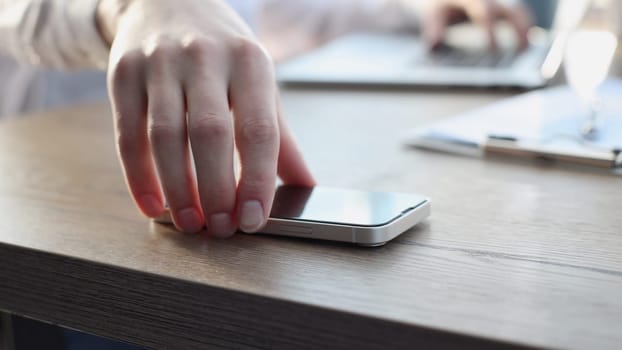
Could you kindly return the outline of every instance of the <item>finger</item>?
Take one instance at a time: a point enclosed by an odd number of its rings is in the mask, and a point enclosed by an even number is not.
[[[508,7],[503,7],[503,15],[512,25],[516,33],[518,41],[518,46],[521,50],[526,48],[529,44],[528,36],[529,30],[533,24],[532,16],[529,10],[526,7],[518,5],[520,6]]]
[[[241,168],[241,176],[238,186],[237,205],[238,225],[244,232],[255,232],[265,225],[272,204],[276,182],[277,164],[279,149],[279,135],[276,105],[276,86],[271,62],[261,48],[251,43],[245,43],[236,48],[236,60],[230,87],[230,96],[235,118],[235,139],[240,154]]]
[[[278,118],[280,137],[280,146],[278,160],[278,174],[282,181],[286,184],[306,186],[315,186],[316,183],[310,171],[305,162],[301,152],[294,138],[293,134],[284,119],[283,113],[279,103],[277,103],[278,111]]]
[[[204,226],[204,222],[199,202],[191,164],[187,133],[183,93],[181,84],[177,78],[176,66],[173,59],[176,48],[161,45],[150,51],[147,77],[149,136],[162,187],[168,202],[174,222],[177,228],[185,232],[198,232]]]
[[[131,53],[111,63],[108,76],[109,93],[113,110],[117,148],[127,185],[135,202],[144,215],[154,218],[160,216],[165,211],[163,199],[155,169],[146,130],[147,126],[146,112],[147,100],[144,83],[144,73],[142,69],[142,53]]]
[[[442,43],[449,23],[449,12],[452,9],[444,5],[439,8],[432,8],[427,14],[424,19],[423,34],[424,39],[429,49],[435,49]]]
[[[207,58],[217,59],[218,55],[213,54],[213,48],[206,43],[194,42],[187,45],[187,51],[193,63],[192,72],[187,72],[185,86],[186,102],[188,110],[188,128],[196,169],[198,186],[204,215],[211,235],[219,237],[228,237],[234,234],[236,227],[234,219],[236,196],[236,185],[233,160],[234,149],[232,120],[227,97],[227,78],[220,68],[207,70],[207,66],[222,67],[225,62],[206,61]]]
[[[495,31],[495,22],[497,15],[495,8],[496,5],[490,1],[479,1],[466,8],[467,16],[475,23],[481,26],[485,32],[488,41],[488,45],[491,50],[497,50],[497,45]]]

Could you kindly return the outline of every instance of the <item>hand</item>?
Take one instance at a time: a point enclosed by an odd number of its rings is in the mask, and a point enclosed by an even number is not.
[[[137,205],[146,216],[157,217],[164,213],[164,196],[168,202],[176,228],[186,232],[198,232],[207,224],[209,234],[220,237],[231,236],[238,227],[247,232],[255,232],[265,225],[272,205],[277,173],[285,183],[313,185],[314,181],[281,114],[272,63],[249,29],[231,8],[222,0],[100,0],[97,19],[102,35],[112,44],[108,72],[108,83],[116,131],[117,148],[129,189]],[[234,173],[234,147],[240,152],[241,176],[237,184]]]
[[[432,0],[427,3],[425,14],[425,18],[423,22],[423,33],[427,43],[432,48],[437,47],[443,40],[447,27],[452,24],[463,20],[467,18],[482,26],[486,32],[489,42],[489,46],[494,50],[497,46],[494,29],[494,24],[497,19],[504,19],[508,20],[515,30],[517,35],[519,46],[522,49],[528,47],[528,31],[532,24],[531,13],[520,1],[506,1],[502,2],[494,0]]]

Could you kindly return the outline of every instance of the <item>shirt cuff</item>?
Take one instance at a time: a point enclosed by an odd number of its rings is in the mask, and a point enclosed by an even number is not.
[[[96,13],[99,0],[68,0],[65,9],[65,19],[73,36],[74,43],[72,45],[76,51],[77,61],[81,63],[85,66],[95,67],[103,69],[107,67],[110,50],[109,46],[102,37],[96,22]]]

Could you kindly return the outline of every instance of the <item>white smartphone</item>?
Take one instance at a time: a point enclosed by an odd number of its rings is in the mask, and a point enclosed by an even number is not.
[[[428,217],[431,212],[430,200],[423,196],[415,194],[384,192],[373,192],[327,187],[309,187],[282,185],[277,188],[270,216],[266,225],[259,233],[266,234],[345,242],[366,246],[382,246]],[[161,223],[171,223],[170,214],[154,220]]]
[[[381,246],[414,226],[430,215],[431,211],[430,200],[423,196],[415,194],[382,192],[373,192],[327,187],[306,187],[283,185],[277,188],[271,213],[267,224],[260,233],[345,242],[366,246]]]

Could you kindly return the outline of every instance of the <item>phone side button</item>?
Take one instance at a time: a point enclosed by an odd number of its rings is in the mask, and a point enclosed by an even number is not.
[[[311,235],[313,231],[312,227],[300,225],[283,224],[279,226],[279,230],[283,233],[288,234],[300,234]]]

